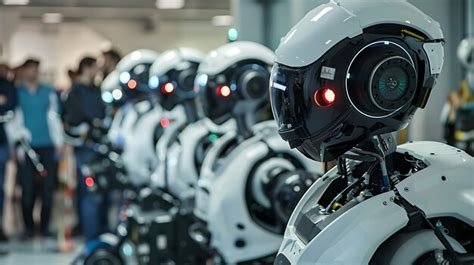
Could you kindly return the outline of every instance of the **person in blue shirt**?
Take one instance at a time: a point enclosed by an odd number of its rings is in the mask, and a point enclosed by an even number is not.
[[[35,225],[33,217],[33,210],[36,197],[40,197],[42,202],[41,210],[40,233],[44,236],[50,236],[49,226],[52,204],[53,194],[57,180],[58,160],[63,148],[63,135],[61,119],[58,113],[59,109],[59,100],[54,88],[38,81],[39,77],[39,60],[29,59],[21,66],[22,75],[24,79],[20,81],[17,92],[19,105],[16,115],[22,121],[25,131],[28,132],[29,143],[33,149],[39,156],[40,160],[43,164],[47,173],[44,177],[39,175],[32,162],[24,155],[22,159],[18,158],[19,168],[19,177],[22,190],[22,197],[21,201],[23,217],[25,228],[24,239],[34,237]]]
[[[9,69],[8,65],[4,64],[0,64],[0,116],[4,117],[8,116],[8,112],[13,111],[16,106],[17,102],[16,89],[13,83],[8,78]],[[4,198],[5,195],[4,190],[4,186],[6,166],[9,156],[9,148],[7,134],[3,124],[8,121],[6,119],[2,122],[0,122],[0,241],[7,241],[7,237],[4,232],[3,227],[3,220]]]

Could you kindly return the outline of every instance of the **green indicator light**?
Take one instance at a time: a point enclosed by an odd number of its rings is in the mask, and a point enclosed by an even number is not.
[[[218,140],[218,136],[216,134],[213,134],[209,135],[208,140],[213,143],[214,143]]]

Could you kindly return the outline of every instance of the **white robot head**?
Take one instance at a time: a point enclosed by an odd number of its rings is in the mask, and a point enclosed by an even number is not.
[[[283,38],[276,52],[277,59],[272,72],[271,93],[273,112],[279,127],[279,132],[283,139],[309,157],[319,161],[331,161],[359,143],[375,135],[396,131],[406,126],[417,109],[424,107],[443,64],[443,35],[439,24],[405,0],[378,1],[333,0],[312,10]]]
[[[149,78],[149,70],[151,66],[156,60],[160,55],[156,52],[151,50],[145,49],[140,49],[132,52],[123,57],[117,65],[116,70],[119,74],[119,81],[124,93],[128,98],[132,99],[137,97],[141,93],[145,93],[149,92],[148,82]]]
[[[200,94],[201,103],[205,115],[217,124],[221,124],[227,120],[235,114],[239,115],[245,112],[250,112],[254,111],[257,104],[265,101],[268,97],[267,91],[269,76],[269,67],[274,63],[274,53],[263,45],[251,42],[237,41],[238,42],[228,43],[209,53],[201,64],[198,70],[198,75],[195,82],[195,88]]]
[[[467,71],[466,76],[466,78],[468,85],[473,94],[474,92],[474,38],[470,37],[463,40],[461,42],[458,47],[457,51],[457,55],[459,60],[463,66]]]
[[[197,94],[194,90],[194,80],[196,76],[199,65],[204,58],[204,54],[195,49],[189,48],[177,48],[163,52],[157,60],[153,64],[150,69],[149,87],[154,90],[158,90],[155,93],[158,97],[159,102],[165,109],[170,110],[177,105],[195,98]]]
[[[457,55],[459,60],[463,66],[464,67],[469,71],[473,72],[474,70],[474,38],[470,37],[472,38],[467,38],[462,40],[458,47],[457,51]]]

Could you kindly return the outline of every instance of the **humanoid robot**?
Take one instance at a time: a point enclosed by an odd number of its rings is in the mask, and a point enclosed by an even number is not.
[[[273,68],[270,89],[273,111],[281,137],[308,157],[320,161],[337,160],[337,165],[314,183],[301,199],[290,218],[275,264],[281,265],[294,264],[473,264],[474,190],[474,158],[457,148],[434,142],[411,142],[397,147],[389,134],[406,126],[417,109],[425,106],[443,65],[443,34],[439,24],[406,1],[369,1],[333,0],[312,10],[283,38],[276,53],[277,58]]]
[[[159,133],[157,128],[161,128],[161,122],[163,110],[161,106],[157,104],[154,92],[148,85],[149,73],[149,69],[159,56],[156,52],[149,50],[137,50],[122,58],[118,64],[116,70],[119,74],[119,79],[122,90],[122,96],[128,103],[119,109],[127,114],[118,114],[123,115],[123,119],[118,118],[112,123],[112,127],[117,124],[120,130],[111,130],[110,135],[114,143],[123,144],[123,150],[121,157],[127,171],[131,183],[137,187],[148,185],[150,181],[150,176],[157,162],[157,159],[154,147],[158,138],[157,133]],[[119,135],[113,135],[118,131]]]
[[[156,158],[154,146],[158,137],[156,133],[156,127],[160,125],[162,109],[155,101],[153,93],[148,87],[149,68],[158,57],[158,53],[148,50],[137,50],[124,57],[117,66],[118,80],[114,77],[106,82],[112,88],[104,87],[104,92],[111,90],[113,100],[121,100],[125,102],[117,112],[111,125],[108,135],[110,146],[104,150],[98,149],[101,158],[83,168],[83,172],[90,177],[85,178],[86,184],[91,190],[108,192],[112,189],[121,189],[126,188],[131,191],[129,198],[136,198],[142,186],[148,184],[151,173],[152,165]],[[122,264],[128,256],[124,254],[121,247],[126,237],[119,233],[117,234],[104,234],[98,240],[89,242],[74,264]],[[119,81],[120,91],[112,81]],[[142,147],[139,153],[134,148],[138,146]],[[123,230],[124,226],[119,226],[118,230]]]
[[[143,252],[137,247],[136,255],[140,264],[167,264],[171,262],[178,264],[197,264],[196,257],[200,249],[191,246],[192,241],[187,234],[189,219],[184,206],[183,193],[190,189],[186,181],[189,179],[193,180],[194,175],[192,175],[195,161],[194,153],[201,141],[203,128],[196,126],[192,126],[196,131],[184,138],[180,135],[190,124],[194,125],[199,118],[195,98],[197,94],[193,90],[195,76],[203,57],[202,53],[194,49],[186,48],[178,48],[163,52],[150,69],[149,87],[154,90],[158,102],[164,110],[160,124],[167,129],[162,130],[161,136],[156,145],[158,161],[157,166],[151,178],[150,187],[142,198],[152,202],[150,207],[143,206],[131,208],[129,219],[131,224],[130,230],[136,230],[138,235],[134,243],[135,245],[148,246],[149,251]],[[172,180],[168,178],[171,174],[167,163],[178,164],[176,174],[182,174],[179,176],[175,176]],[[185,183],[185,190],[179,190],[181,183]],[[161,203],[170,198],[172,203]],[[160,238],[161,245],[156,244],[156,239]],[[186,156],[189,151],[190,158]]]
[[[196,98],[197,94],[194,90],[194,82],[198,68],[204,56],[201,52],[188,48],[178,48],[163,53],[158,63],[152,66],[150,73],[150,86],[160,90],[158,93],[161,104],[167,111],[183,113],[180,118],[169,121],[170,125],[156,146],[159,162],[152,176],[152,186],[164,190],[183,202],[194,189],[193,185],[197,180],[196,164],[202,159],[198,157],[203,155],[196,154],[198,148],[205,150],[203,140],[210,131],[200,119],[198,111]],[[219,131],[219,127],[214,129]]]
[[[262,45],[248,42],[234,42],[222,46],[208,55],[199,69],[198,83],[204,111],[209,118],[218,123],[227,116],[232,116],[237,122],[237,130],[222,136],[210,150],[203,163],[196,193],[196,203],[194,211],[199,220],[191,230],[195,239],[207,246],[213,263],[237,264],[243,262],[254,264],[266,264],[271,263],[281,241],[283,229],[289,217],[288,205],[297,202],[306,189],[313,183],[315,176],[294,170],[315,170],[318,165],[297,152],[290,150],[278,135],[273,121],[265,121],[254,124],[260,120],[255,116],[258,109],[268,107],[268,84],[270,76],[270,67],[274,59],[274,53]]]

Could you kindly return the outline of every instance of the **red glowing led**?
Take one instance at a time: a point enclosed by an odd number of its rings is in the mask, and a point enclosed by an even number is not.
[[[169,127],[170,123],[170,120],[167,118],[162,118],[160,121],[160,123],[161,127],[165,128]]]
[[[170,94],[174,92],[175,88],[173,84],[174,83],[168,82],[163,85],[161,89],[164,94]]]
[[[86,177],[85,179],[85,183],[87,187],[93,187],[95,183],[94,179],[93,178],[89,176],[90,177]]]
[[[334,90],[333,90],[329,88],[322,88],[324,89],[319,89],[315,92],[314,96],[314,100],[317,105],[321,107],[324,107],[329,106],[333,104],[336,98],[336,94],[335,94]]]
[[[132,90],[136,88],[137,86],[137,82],[135,80],[131,79],[132,80],[129,80],[127,84],[130,90],[131,88]]]
[[[225,85],[221,86],[219,86],[216,91],[216,92],[219,96],[226,97],[230,96],[231,92],[231,90],[229,86]]]
[[[332,104],[335,100],[335,98],[336,96],[334,91],[328,88],[324,88],[322,92],[322,97],[325,103],[328,105]]]

